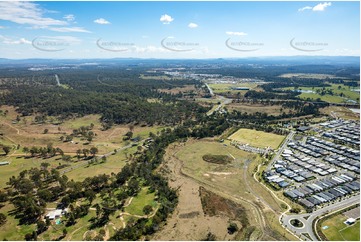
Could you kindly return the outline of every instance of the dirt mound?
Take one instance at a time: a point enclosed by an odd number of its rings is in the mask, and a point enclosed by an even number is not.
[[[207,162],[211,163],[220,164],[227,164],[232,162],[230,161],[234,160],[230,157],[226,155],[215,155],[207,154],[203,156],[202,155],[202,159]]]

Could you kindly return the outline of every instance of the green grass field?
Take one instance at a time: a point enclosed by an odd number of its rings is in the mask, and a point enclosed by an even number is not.
[[[144,215],[144,214],[143,210],[144,206],[149,205],[153,206],[153,210],[154,209],[157,203],[154,201],[155,197],[155,193],[148,193],[148,191],[149,191],[147,187],[143,187],[136,197],[133,198],[131,204],[124,209],[125,212],[136,215]]]
[[[111,174],[112,172],[117,173],[125,166],[126,163],[125,150],[114,155],[110,155],[105,163],[100,163],[101,158],[99,158],[99,163],[88,166],[88,165],[78,168],[66,173],[65,175],[70,179],[72,179],[75,181],[83,181],[85,178],[95,176],[102,174]],[[133,152],[128,152],[131,153]]]
[[[5,188],[6,184],[11,176],[17,176],[21,171],[32,168],[33,167],[37,167],[39,168],[41,163],[45,162],[50,164],[50,167],[54,168],[59,165],[59,162],[64,163],[63,161],[56,159],[60,159],[60,156],[56,156],[48,159],[36,158],[13,157],[2,157],[1,161],[8,161],[11,163],[8,165],[1,166],[0,173],[0,188]]]
[[[268,146],[269,146],[273,149],[277,149],[285,137],[285,136],[275,134],[271,133],[266,133],[266,132],[248,129],[239,129],[239,130],[230,136],[229,135],[229,139],[237,141],[243,144],[248,144],[255,147],[264,148]]]
[[[360,241],[360,223],[359,219],[354,225],[349,226],[343,223],[348,219],[345,215],[341,214],[338,215],[330,218],[325,221],[321,224],[321,231],[326,237],[329,241]],[[327,229],[323,229],[324,225],[329,227]]]
[[[325,95],[321,95],[315,92],[318,90],[322,91],[323,87],[299,87],[300,90],[307,91],[312,91],[315,93],[301,93],[299,96],[300,98],[305,99],[309,98],[315,100],[319,98],[323,101],[334,103],[344,103],[348,100],[352,100],[358,102],[359,104],[359,98],[358,100],[360,93],[358,92],[352,91],[352,88],[344,85],[342,84],[329,84],[332,86],[324,88],[327,90],[331,89],[334,94],[332,95],[327,94]],[[285,88],[281,88],[284,90],[292,90],[295,88],[289,87]],[[344,97],[339,96],[342,92],[344,95]]]

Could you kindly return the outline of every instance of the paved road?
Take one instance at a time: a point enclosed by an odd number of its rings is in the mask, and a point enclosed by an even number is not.
[[[214,92],[213,91],[207,83],[204,83],[208,89],[210,93],[211,96],[214,96]]]
[[[281,146],[282,147],[279,147],[278,151],[270,163],[268,164],[267,169],[268,171],[271,170],[271,169],[273,165],[279,158],[283,151],[286,147],[288,143],[292,140],[295,133],[294,131],[291,131],[286,138]]]
[[[318,217],[326,214],[331,212],[346,208],[346,207],[359,203],[360,199],[360,195],[358,195],[347,199],[340,202],[337,202],[326,207],[324,207],[315,211],[311,213],[303,214],[287,215],[283,215],[283,217],[281,217],[281,221],[286,228],[287,228],[305,240],[310,240],[304,236],[301,236],[302,233],[308,234],[312,239],[314,241],[318,241],[318,240],[315,234],[314,234],[312,226],[313,226],[313,221]],[[297,219],[301,221],[304,225],[303,227],[299,228],[293,227],[290,223],[290,221],[294,219]]]

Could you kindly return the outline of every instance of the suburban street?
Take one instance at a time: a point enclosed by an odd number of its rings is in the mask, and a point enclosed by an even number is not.
[[[295,133],[295,131],[290,131],[290,132],[286,138],[283,143],[279,148],[277,152],[272,160],[268,165],[266,170],[271,170],[272,167],[275,161],[278,160],[283,151],[289,142],[292,140]]]
[[[319,241],[313,231],[313,221],[318,217],[337,210],[346,208],[347,207],[359,203],[360,199],[360,195],[352,197],[328,206],[317,210],[311,213],[302,214],[288,215],[284,215],[281,217],[281,221],[284,226],[299,236],[304,240],[310,240],[307,238],[301,234],[308,234],[313,241]],[[304,226],[299,228],[295,227],[291,225],[290,220],[298,219],[302,222]]]

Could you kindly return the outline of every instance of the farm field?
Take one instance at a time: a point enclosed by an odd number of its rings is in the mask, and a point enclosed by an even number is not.
[[[285,136],[255,130],[247,129],[239,129],[238,131],[231,135],[228,139],[234,140],[243,144],[248,144],[255,147],[264,148],[269,146],[273,149],[277,149],[285,137]]]
[[[360,241],[360,222],[359,220],[354,224],[350,226],[343,223],[347,220],[347,216],[343,215],[344,214],[340,214],[335,216],[328,219],[321,224],[321,231],[326,237],[329,241]],[[329,227],[326,229],[322,229],[326,226]]]

